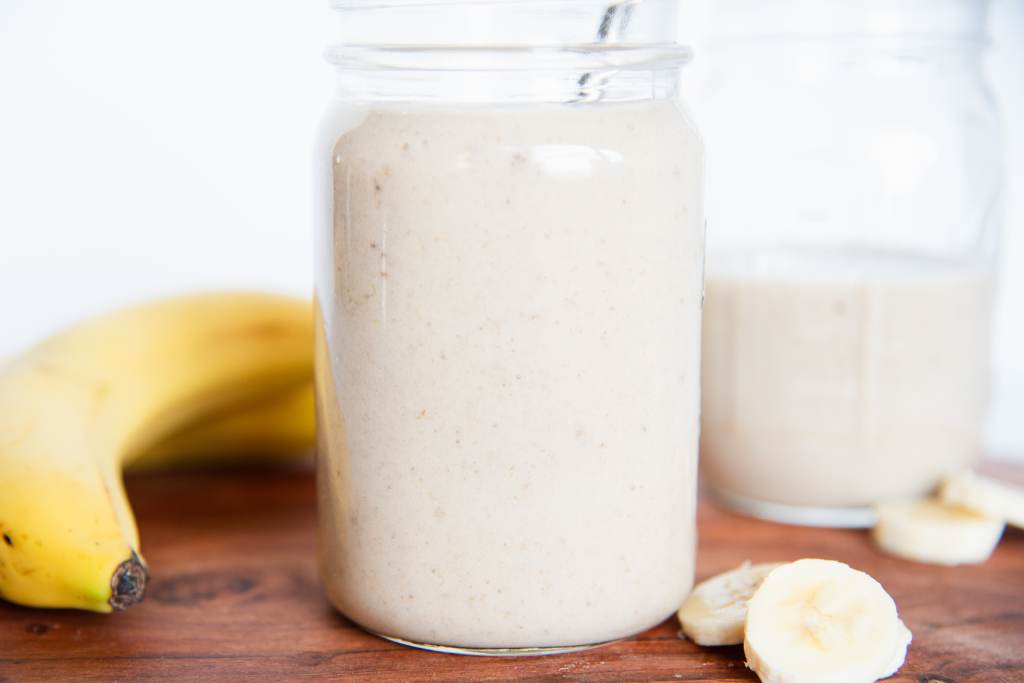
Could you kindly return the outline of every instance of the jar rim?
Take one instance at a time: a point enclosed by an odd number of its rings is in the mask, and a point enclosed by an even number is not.
[[[492,71],[546,71],[598,69],[649,71],[678,69],[692,60],[693,52],[690,47],[677,43],[644,44],[640,45],[595,43],[527,46],[519,45],[385,45],[348,43],[328,47],[324,54],[327,61],[338,68],[353,70],[428,71],[459,72]],[[362,2],[374,3],[389,0],[335,0],[343,3]],[[438,0],[410,0],[414,2],[429,3]]]
[[[409,7],[416,7],[452,5],[475,5],[481,0],[329,0],[330,9],[338,11],[374,9],[383,9]],[[542,4],[551,0],[486,0],[490,4],[516,4],[531,3]],[[636,4],[643,0],[608,0],[608,4]],[[586,3],[593,4],[595,0],[559,0],[561,2],[585,4]]]

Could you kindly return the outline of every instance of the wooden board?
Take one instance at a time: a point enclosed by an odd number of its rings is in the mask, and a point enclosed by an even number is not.
[[[153,576],[147,601],[121,614],[109,615],[27,609],[0,603],[0,681],[221,680],[279,681],[289,679],[440,681],[500,681],[755,680],[744,667],[741,648],[703,649],[678,638],[676,623],[669,621],[631,640],[583,653],[533,658],[480,658],[430,653],[398,646],[362,632],[333,611],[322,596],[315,567],[315,510],[313,477],[305,470],[280,473],[211,473],[144,476],[128,482]],[[822,557],[842,560],[877,577],[893,595],[914,637],[907,662],[894,681],[988,683],[1024,681],[1024,533],[1009,529],[995,555],[981,567],[944,568],[913,564],[878,554],[864,532],[789,527],[742,518],[701,501],[698,576],[702,578],[743,562]],[[1001,475],[1024,482],[1024,468],[999,467]]]

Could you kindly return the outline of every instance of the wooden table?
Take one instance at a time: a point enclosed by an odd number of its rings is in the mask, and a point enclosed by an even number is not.
[[[295,679],[438,681],[468,680],[497,681],[756,680],[744,667],[741,647],[703,649],[679,638],[672,620],[633,639],[583,653],[531,658],[475,658],[425,652],[401,647],[362,632],[333,611],[322,596],[316,573],[314,483],[308,471],[151,475],[128,481],[153,576],[147,601],[121,614],[109,615],[27,609],[0,603],[0,681],[168,680],[183,681],[227,680],[276,681]],[[913,564],[878,554],[864,532],[789,527],[742,518],[703,502],[700,509],[699,578],[714,574],[750,558],[753,562],[818,557],[842,560],[877,577],[891,593],[914,637],[906,664],[893,681],[984,683],[1024,681],[1024,532],[1010,529],[993,557],[981,567],[944,568]],[[1024,482],[1024,468],[1000,466],[999,473]]]

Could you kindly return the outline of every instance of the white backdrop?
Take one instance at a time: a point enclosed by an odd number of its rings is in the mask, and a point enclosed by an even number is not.
[[[310,291],[312,132],[330,87],[330,73],[320,57],[332,23],[326,0],[176,0],[172,3],[137,0],[0,0],[0,357],[71,321],[115,305],[172,292],[219,287],[258,287],[298,293]],[[1024,0],[995,0],[991,26],[994,39],[990,71],[1007,123],[1010,194],[1004,262],[1005,285],[1000,304],[996,349],[997,403],[990,436],[995,451],[1024,455]],[[685,0],[683,34],[699,44],[706,0]]]

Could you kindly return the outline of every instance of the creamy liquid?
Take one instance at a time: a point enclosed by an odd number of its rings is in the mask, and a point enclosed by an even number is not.
[[[716,253],[708,269],[704,335],[701,464],[702,474],[713,489],[757,501],[810,506],[860,506],[884,499],[925,493],[944,475],[970,465],[978,457],[988,392],[992,281],[988,274],[941,262],[886,253],[852,252],[818,252]]]
[[[422,643],[487,648],[594,644],[639,632],[673,614],[691,587],[694,567],[703,231],[699,138],[671,103],[648,103],[513,109],[379,109],[338,140],[333,153],[334,219],[327,246],[336,263],[317,284],[322,333],[318,350],[321,565],[328,596],[343,613],[370,630]]]

